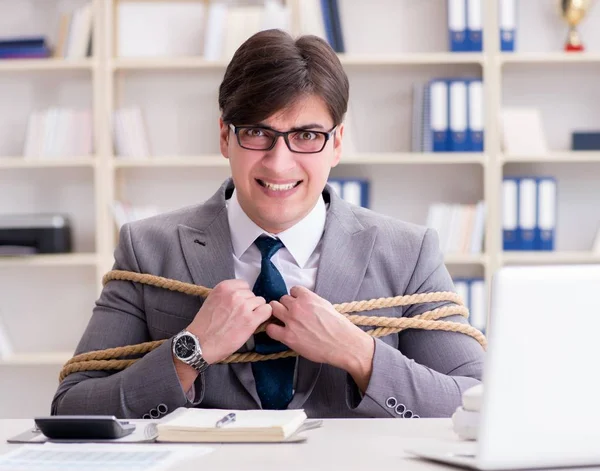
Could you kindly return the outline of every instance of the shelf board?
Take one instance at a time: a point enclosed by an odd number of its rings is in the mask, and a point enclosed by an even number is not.
[[[595,254],[588,251],[505,251],[500,256],[502,264],[575,264],[600,263],[600,254]]]
[[[73,70],[92,70],[96,63],[93,59],[71,59],[49,58],[47,59],[4,59],[0,60],[0,72],[17,71],[29,72],[30,71],[50,71]]]
[[[500,64],[554,64],[577,63],[600,63],[600,54],[587,52],[577,53],[555,52],[549,52],[545,53],[503,53],[498,55]]]
[[[415,164],[419,165],[424,164],[479,164],[483,165],[487,162],[487,158],[484,154],[478,153],[455,153],[451,152],[447,153],[427,153],[408,152],[404,153],[365,153],[353,155],[343,156],[339,164]]]
[[[221,156],[217,155],[201,155],[199,156],[192,156],[152,157],[145,159],[121,158],[116,158],[112,159],[112,165],[116,168],[141,168],[164,167],[182,167],[186,168],[201,167],[229,167],[228,160]]]
[[[365,165],[428,164],[478,164],[483,165],[487,162],[487,158],[484,154],[474,153],[364,153],[341,157],[340,165]],[[118,168],[140,168],[163,167],[229,167],[228,160],[219,155],[201,155],[184,157],[179,156],[167,157],[152,157],[145,159],[119,158],[113,159],[113,167]]]
[[[86,167],[94,167],[96,164],[96,159],[92,157],[87,157],[53,158],[26,159],[22,157],[0,157],[0,169],[38,168],[59,167],[67,168]]]
[[[0,268],[12,267],[16,267],[69,266],[95,266],[97,262],[97,255],[93,253],[69,253],[67,254],[49,254],[33,255],[11,256],[0,256]]]
[[[521,162],[526,163],[544,162],[553,163],[571,163],[600,162],[600,151],[574,151],[570,152],[553,152],[545,155],[535,156],[515,156],[505,155],[501,156],[502,161],[506,163],[517,163]]]
[[[0,358],[0,366],[25,366],[48,365],[64,365],[68,360],[72,358],[73,353],[69,352],[38,352],[34,353],[18,353],[5,357]]]
[[[463,53],[441,52],[434,53],[416,53],[394,54],[340,54],[339,57],[342,64],[349,66],[375,66],[398,65],[408,65],[429,64],[433,65],[440,64],[482,64],[484,59],[483,53]]]
[[[488,258],[486,254],[454,253],[449,253],[444,255],[444,263],[451,265],[486,265]]]
[[[484,56],[479,53],[456,53],[442,52],[440,53],[418,53],[396,54],[339,54],[340,62],[345,66],[373,66],[435,64],[482,64]],[[194,69],[205,69],[224,70],[228,64],[230,60],[219,60],[209,61],[198,55],[198,57],[168,57],[146,58],[114,58],[111,63],[114,70]]]

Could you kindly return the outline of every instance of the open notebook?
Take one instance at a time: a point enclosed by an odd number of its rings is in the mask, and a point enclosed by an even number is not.
[[[303,409],[291,410],[234,410],[212,409],[188,409],[180,408],[157,424],[157,441],[162,442],[277,442],[286,441],[302,428],[307,418],[306,414]],[[236,420],[218,428],[215,424],[229,413],[235,413]]]

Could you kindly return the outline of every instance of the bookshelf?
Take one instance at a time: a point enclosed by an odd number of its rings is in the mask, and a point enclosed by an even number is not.
[[[599,9],[593,10],[580,29],[589,50],[584,53],[569,55],[561,52],[566,29],[545,0],[520,1],[518,52],[499,53],[496,0],[484,3],[484,53],[447,53],[446,0],[382,0],[378,3],[339,0],[348,53],[339,55],[351,82],[351,104],[355,119],[356,150],[346,154],[331,176],[368,178],[372,183],[372,209],[423,225],[429,205],[438,201],[467,204],[484,199],[487,209],[483,254],[446,254],[445,261],[453,277],[484,277],[488,287],[494,272],[504,264],[600,263],[600,255],[589,252],[599,221],[598,215],[589,218],[600,190],[600,152],[571,152],[567,143],[568,131],[584,124],[600,124],[600,109],[589,110],[589,95],[597,97],[595,78],[600,70],[600,31],[592,28],[600,19]],[[0,258],[0,281],[6,302],[0,305],[0,318],[13,338],[14,355],[0,360],[0,375],[15,381],[32,381],[23,370],[44,370],[38,377],[35,403],[0,393],[0,417],[22,417],[47,413],[60,365],[69,358],[89,318],[104,275],[111,268],[117,233],[110,206],[113,201],[125,199],[133,204],[156,204],[162,212],[202,201],[211,196],[228,173],[228,162],[218,154],[216,92],[228,60],[207,61],[201,57],[145,58],[116,57],[118,4],[138,0],[94,0],[94,56],[84,59],[48,59],[0,61],[0,97],[12,107],[0,111],[0,210],[0,212],[54,211],[70,213],[74,223],[75,253],[27,258]],[[410,153],[411,84],[442,76],[482,76],[484,83],[485,117],[485,151],[481,153]],[[503,175],[537,172],[555,175],[559,183],[559,218],[556,253],[502,252],[500,191]],[[53,105],[86,106],[93,110],[95,155],[42,160],[21,158],[28,112]],[[496,116],[503,105],[540,106],[551,152],[544,156],[515,157],[503,155]],[[58,14],[84,4],[84,0],[51,0],[35,10],[36,0],[0,0],[0,35],[43,34],[55,39]],[[132,103],[143,107],[154,156],[145,160],[115,158],[109,118],[115,109]],[[40,312],[41,326],[24,342],[18,334],[38,322],[32,312]],[[9,13],[28,20],[11,21]]]

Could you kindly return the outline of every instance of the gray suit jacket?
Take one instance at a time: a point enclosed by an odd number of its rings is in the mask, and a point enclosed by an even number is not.
[[[299,358],[296,392],[288,408],[304,408],[309,417],[449,417],[460,403],[462,392],[481,381],[484,351],[477,341],[465,334],[434,331],[408,330],[376,340],[372,375],[365,394],[361,395],[351,377],[344,371],[326,364],[319,364]],[[397,220],[346,203],[327,187],[323,194],[329,204],[315,292],[332,303],[425,292],[453,290],[453,283],[445,267],[435,231]],[[108,414],[126,418],[140,418],[161,404],[170,412],[178,407],[257,409],[260,405],[250,364],[213,365],[195,381],[195,397],[193,403],[187,398],[176,374],[168,341],[122,372],[82,372],[69,375],[60,385],[52,403],[52,414]],[[116,251],[114,268],[158,275],[212,288],[222,280],[234,278],[232,247],[225,203],[233,189],[232,180],[227,180],[213,197],[205,203],[125,225]],[[76,353],[169,338],[188,326],[202,305],[203,299],[161,289],[122,281],[112,281],[104,287]],[[413,316],[445,303],[431,303],[372,311],[372,315],[400,317]],[[454,316],[447,319],[467,323],[463,317]]]

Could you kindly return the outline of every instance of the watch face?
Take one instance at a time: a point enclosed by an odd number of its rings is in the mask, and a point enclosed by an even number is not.
[[[186,359],[191,357],[196,352],[197,348],[196,344],[193,338],[189,335],[183,335],[178,338],[175,344],[174,348],[176,356],[182,359]]]

